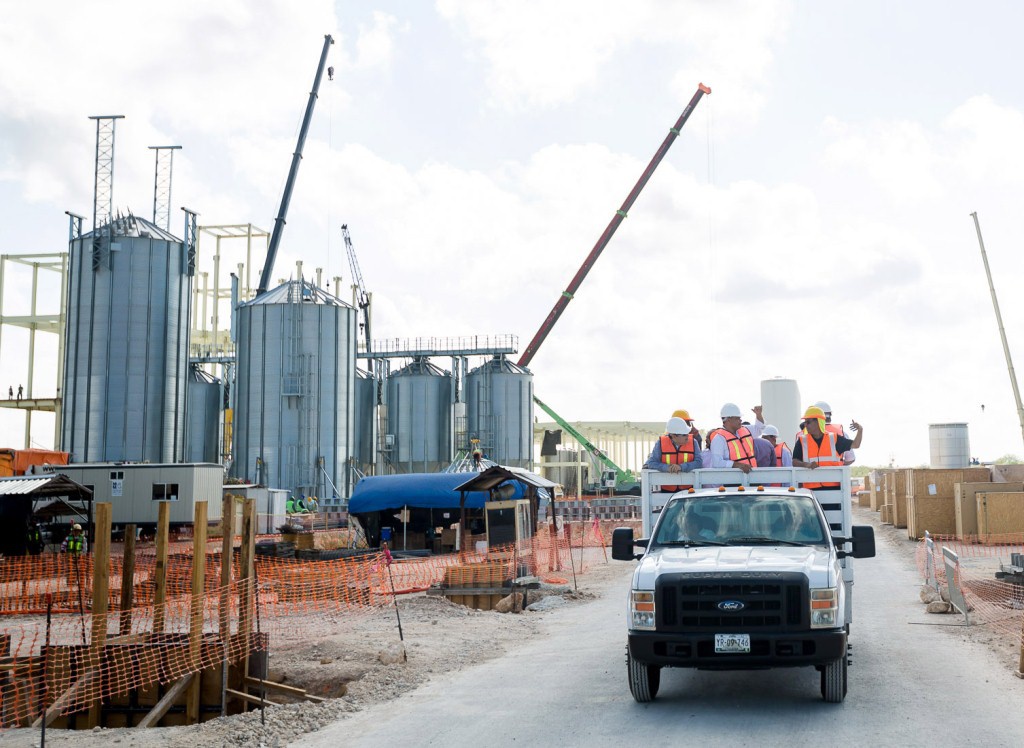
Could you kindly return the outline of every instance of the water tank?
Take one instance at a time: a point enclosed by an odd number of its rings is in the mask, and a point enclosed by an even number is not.
[[[949,468],[954,469],[967,467],[970,463],[970,450],[967,423],[929,424],[930,464],[931,468]]]
[[[196,366],[191,366],[187,388],[187,409],[186,458],[188,462],[217,463],[221,462],[220,449],[220,417],[223,394],[220,380]]]
[[[366,371],[357,368],[355,375],[354,416],[354,443],[353,454],[355,465],[365,474],[370,474],[374,463],[375,433],[374,425],[377,396],[378,378]]]
[[[70,242],[61,435],[61,449],[71,453],[72,462],[143,461],[168,463],[184,461],[185,425],[191,278],[183,242],[145,219],[128,216]]]
[[[502,465],[527,468],[532,468],[533,446],[533,375],[527,370],[498,355],[466,375],[465,390],[467,409],[467,437],[479,439],[481,449],[488,458]]]
[[[781,440],[793,447],[804,410],[796,380],[778,377],[761,381],[761,401],[765,423],[775,425],[779,430]]]
[[[454,395],[453,378],[449,372],[441,369],[423,358],[419,358],[389,376],[387,384],[387,429],[385,433],[385,446],[390,462],[399,472],[437,472],[448,466],[453,458],[453,403]]]
[[[335,489],[339,498],[347,498],[348,461],[353,449],[355,372],[356,309],[309,282],[293,280],[237,306],[235,323],[237,355],[233,433],[234,441],[232,475],[301,495],[321,497],[321,506],[332,504]]]

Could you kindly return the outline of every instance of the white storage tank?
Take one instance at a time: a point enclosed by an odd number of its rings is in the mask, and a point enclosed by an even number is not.
[[[967,467],[970,463],[970,449],[967,423],[929,424],[930,458],[930,467],[937,468],[955,469]]]
[[[779,430],[781,439],[792,449],[804,409],[796,380],[778,377],[761,381],[761,401],[765,423],[775,425]]]

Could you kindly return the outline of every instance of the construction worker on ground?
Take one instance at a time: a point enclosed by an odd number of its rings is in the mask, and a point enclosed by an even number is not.
[[[683,419],[690,428],[690,433],[692,434],[698,451],[703,449],[703,438],[701,433],[695,425],[694,419],[690,415],[687,409],[679,409],[673,412],[672,417],[677,417]]]
[[[838,436],[846,436],[844,429],[841,423],[832,423],[832,410],[830,405],[825,401],[817,401],[814,405],[822,410],[825,415],[825,430],[834,433]],[[843,458],[844,464],[850,464],[854,462],[856,458],[855,452],[851,450],[843,453]]]
[[[44,547],[43,537],[40,529],[34,517],[29,517],[26,533],[26,550],[29,555],[40,555]]]
[[[84,535],[80,524],[76,523],[72,525],[71,533],[63,539],[60,552],[78,556],[88,552],[88,542]]]
[[[793,450],[792,461],[794,466],[813,469],[828,466],[840,466],[844,465],[842,453],[858,448],[862,442],[863,428],[856,422],[851,422],[851,428],[857,431],[857,437],[852,440],[844,436],[838,436],[833,432],[827,431],[824,411],[816,406],[810,406],[803,415],[805,422],[805,430],[799,437]],[[826,483],[804,483],[802,487],[814,489],[839,489],[839,483],[828,482]]]
[[[780,467],[793,467],[792,451],[786,443],[778,441],[779,433],[777,427],[769,424],[764,427],[761,437],[771,443],[774,449],[776,457],[776,465]]]
[[[643,467],[663,472],[674,473],[690,472],[703,466],[700,450],[690,427],[681,417],[673,416],[667,421],[665,434],[660,437]],[[679,486],[662,486],[660,490],[674,492],[679,490]]]
[[[706,467],[717,468],[736,468],[747,474],[756,465],[754,437],[750,429],[743,425],[740,408],[735,403],[725,403],[721,409],[722,427],[714,430],[708,435],[708,451],[710,455],[710,464]],[[754,410],[759,415],[760,406]]]

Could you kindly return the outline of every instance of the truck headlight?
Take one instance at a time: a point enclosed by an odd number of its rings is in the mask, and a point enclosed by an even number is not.
[[[655,629],[655,610],[654,593],[650,591],[641,591],[633,590],[630,597],[630,614],[631,622],[630,629],[646,629],[651,630]]]
[[[838,624],[838,594],[836,588],[817,588],[810,590],[810,622],[811,628],[836,628]]]

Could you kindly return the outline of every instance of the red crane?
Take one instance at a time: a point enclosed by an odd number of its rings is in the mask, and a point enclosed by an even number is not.
[[[700,83],[696,92],[659,148],[636,184],[612,219],[583,263],[525,350],[518,362],[518,366],[527,367],[596,261],[611,239],[615,232],[667,152],[703,95],[712,93],[710,88]]]

